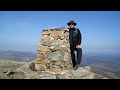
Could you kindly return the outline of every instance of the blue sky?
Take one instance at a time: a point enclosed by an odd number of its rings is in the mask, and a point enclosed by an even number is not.
[[[41,38],[41,33],[43,29],[51,28],[68,27],[67,24],[70,20],[74,20],[77,24],[77,26],[76,27],[80,29],[82,36],[82,44],[83,52],[98,52],[103,53],[101,52],[108,53],[112,52],[116,53],[120,53],[120,11],[0,11],[0,50],[8,50],[25,51],[36,52]]]

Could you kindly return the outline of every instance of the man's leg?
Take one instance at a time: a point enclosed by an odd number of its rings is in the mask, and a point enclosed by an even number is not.
[[[75,68],[74,66],[74,70],[78,69],[80,65],[82,57],[82,49],[80,48],[76,48],[77,54],[77,62]]]
[[[82,59],[82,48],[77,48],[77,64],[81,65],[80,64]]]
[[[76,65],[75,55],[74,51],[74,47],[69,48],[71,49],[71,56],[73,67]]]

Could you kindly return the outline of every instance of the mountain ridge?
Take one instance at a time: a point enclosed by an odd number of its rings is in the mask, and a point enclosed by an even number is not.
[[[0,51],[0,59],[5,59],[19,61],[30,61],[36,58],[37,54],[32,52],[24,52],[11,50],[7,50],[9,51]]]

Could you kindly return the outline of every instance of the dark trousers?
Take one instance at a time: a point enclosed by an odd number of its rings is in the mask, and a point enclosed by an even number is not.
[[[72,46],[70,45],[71,54],[72,64],[73,62],[73,67],[77,64],[79,64],[80,65],[82,57],[82,48],[76,48],[76,46]],[[74,51],[78,52],[77,53],[77,60],[75,59],[75,55]]]

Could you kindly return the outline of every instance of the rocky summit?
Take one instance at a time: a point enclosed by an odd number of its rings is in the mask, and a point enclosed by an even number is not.
[[[33,63],[34,63],[34,61],[30,62],[20,62],[16,61],[4,60],[0,60],[0,79],[109,79],[101,75],[96,74],[96,73],[91,72],[91,68],[90,66],[80,67],[78,68],[80,69],[74,70],[73,69],[67,70],[62,70],[64,71],[57,73],[59,72],[55,73],[57,72],[49,72],[51,71],[43,70],[41,67],[41,70],[34,71],[29,68],[30,64]]]
[[[72,67],[72,63],[70,51],[69,38],[69,32],[67,28],[50,28],[52,29],[47,29],[42,31],[42,36],[40,42],[38,46],[38,50],[37,57],[36,59],[30,62],[26,62],[19,65],[19,67],[5,71],[1,71],[2,73],[0,76],[0,78],[17,79],[107,79],[106,77],[96,74],[92,72],[91,73],[91,68],[90,66],[80,67],[76,70],[75,71]],[[14,65],[15,64],[16,66],[16,63],[12,64]]]

